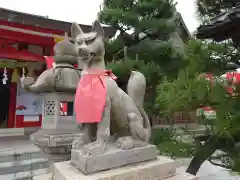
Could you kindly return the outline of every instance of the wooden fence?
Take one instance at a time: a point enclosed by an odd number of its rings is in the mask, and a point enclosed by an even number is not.
[[[180,112],[176,113],[175,114],[173,118],[173,119],[170,120],[162,117],[156,117],[152,116],[150,117],[151,121],[151,123],[153,126],[157,125],[161,125],[178,124],[183,124],[194,123],[198,123],[198,119],[196,115],[196,114],[195,110],[194,112],[191,112],[186,115]]]

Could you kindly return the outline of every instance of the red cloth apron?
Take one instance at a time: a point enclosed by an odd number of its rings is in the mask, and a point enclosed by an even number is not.
[[[103,112],[105,107],[107,95],[106,83],[104,77],[105,76],[110,76],[114,81],[117,77],[113,74],[111,70],[92,70],[82,75],[76,91],[75,100],[75,105],[76,121],[79,123],[97,123],[101,121]]]

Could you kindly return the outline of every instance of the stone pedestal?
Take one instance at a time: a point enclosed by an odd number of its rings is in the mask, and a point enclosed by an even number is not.
[[[62,102],[67,104],[73,102],[74,97],[73,94],[63,93],[58,93],[54,92],[50,93],[41,94],[43,99],[42,125],[41,129],[37,132],[31,135],[31,140],[38,146],[39,146],[48,157],[50,161],[56,162],[61,161],[65,161],[70,159],[71,150],[72,142],[73,140],[81,135],[77,126],[74,114],[60,114],[60,105]]]
[[[31,139],[44,153],[48,158],[50,162],[55,162],[66,161],[70,160],[71,156],[72,142],[75,138],[82,136],[81,135],[77,130],[73,130],[69,132],[59,131],[60,132],[54,131],[47,131],[43,129],[42,129],[37,132],[31,135]]]
[[[121,167],[87,175],[84,174],[80,171],[71,165],[70,161],[55,163],[53,166],[53,172],[52,176],[53,180],[164,180],[197,180],[197,177],[188,174],[176,175],[176,163],[172,160],[165,157],[161,156],[156,158],[158,159],[135,164],[131,164]]]
[[[109,144],[108,143],[107,148],[105,153],[100,155],[93,155],[87,156],[89,155],[84,154],[82,150],[77,150],[73,149],[72,151],[71,158],[71,164],[85,174],[87,174],[101,171],[124,166],[130,164],[142,162],[157,159],[157,150],[156,146],[152,145],[149,145],[142,147],[127,150],[123,150],[118,148],[113,144]]]

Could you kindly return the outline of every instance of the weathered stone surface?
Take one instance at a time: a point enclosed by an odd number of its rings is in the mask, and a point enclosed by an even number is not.
[[[40,175],[42,176],[37,176],[33,177],[33,180],[52,180],[52,173],[48,173],[50,174]]]
[[[74,97],[74,93],[61,92],[63,93],[55,92],[45,93],[41,94],[43,99],[43,107],[42,118],[43,116],[42,122],[42,126],[40,130],[36,132],[31,135],[31,139],[47,156],[51,162],[55,162],[64,161],[70,160],[71,155],[71,151],[72,141],[76,138],[82,135],[79,132],[78,126],[75,120],[74,114],[71,114],[62,116],[60,113],[60,106],[61,102],[73,102]]]
[[[74,93],[76,90],[77,85],[81,75],[81,71],[78,70],[74,68],[74,64],[78,63],[78,58],[74,46],[69,40],[67,36],[66,39],[55,44],[54,49],[53,47],[54,53],[54,60],[55,68],[49,68],[40,74],[36,81],[33,78],[29,77],[25,77],[23,80],[23,84],[25,88],[26,89],[31,92],[35,93],[52,92],[67,92]]]
[[[14,173],[25,171],[37,170],[38,169],[47,168],[49,167],[48,160],[49,159],[43,158],[39,159],[33,159],[23,160],[19,161],[17,160],[10,162],[4,162],[0,163],[0,175],[2,175]]]
[[[197,180],[199,179],[195,176],[190,175],[190,174],[185,173],[183,174],[182,174],[170,177],[171,178],[164,179],[167,180]],[[52,180],[52,173],[50,173],[45,175],[39,176],[37,176],[33,177],[33,180]],[[126,179],[122,179],[120,180],[124,180]],[[114,179],[117,180],[119,179]]]
[[[0,133],[0,137],[4,137],[15,136],[23,136],[24,134],[24,128],[7,128],[5,129],[1,129]]]
[[[134,163],[137,163],[145,161],[157,159],[157,150],[156,146],[152,145],[149,145],[142,147],[127,150],[123,150],[114,146],[114,145],[109,144],[106,151],[104,154],[96,155],[90,155],[90,156],[83,153],[83,150],[72,150],[71,159],[71,161],[72,165],[86,174],[109,169],[126,165]]]
[[[175,174],[176,169],[176,165],[174,161],[165,157],[160,156],[155,160],[140,163],[136,164],[133,164],[122,167],[96,173],[94,173],[89,175],[85,175],[80,171],[73,167],[70,162],[65,162],[55,163],[53,166],[53,180],[159,180],[174,176]]]
[[[182,173],[184,174],[179,174],[175,176],[171,177],[165,180],[198,180],[198,177],[197,176],[193,176],[193,175],[186,173]]]
[[[31,139],[36,145],[50,147],[67,146],[71,146],[74,139],[78,137],[82,137],[82,134],[77,130],[71,130],[73,131],[66,130],[62,130],[56,131],[58,130],[47,131],[42,129],[35,133],[31,135]]]
[[[45,169],[41,169],[26,171],[18,172],[10,174],[0,175],[0,179],[3,180],[32,180],[34,176],[39,176],[43,174],[48,174],[49,172],[49,168]]]
[[[73,102],[74,98],[74,94],[72,93],[66,93],[53,92],[49,93],[42,93],[41,96],[43,100],[43,104],[42,121],[42,129],[49,130],[67,130],[71,131],[72,130],[76,130],[78,126],[77,127],[76,121],[73,115],[69,116],[61,116],[60,111],[60,106],[61,102]]]
[[[31,135],[31,139],[44,153],[48,157],[50,162],[53,162],[66,161],[70,160],[71,155],[71,151],[72,141],[76,138],[82,136],[80,135],[82,134],[75,130],[71,131],[65,130],[67,131],[62,130],[60,131],[54,130],[56,131],[39,130],[39,131]]]

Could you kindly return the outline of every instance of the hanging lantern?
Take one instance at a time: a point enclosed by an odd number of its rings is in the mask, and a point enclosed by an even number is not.
[[[23,66],[22,70],[22,74],[20,80],[22,89],[24,87],[23,82],[23,81],[25,77],[25,68]]]
[[[7,69],[5,66],[4,70],[2,82],[5,86],[6,85],[8,80]]]

